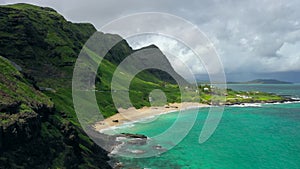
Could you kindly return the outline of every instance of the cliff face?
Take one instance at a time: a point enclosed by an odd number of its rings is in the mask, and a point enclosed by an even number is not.
[[[82,140],[79,136],[79,130],[69,122],[64,122],[55,117],[62,114],[56,110],[53,103],[50,98],[34,88],[34,86],[25,78],[24,74],[20,72],[12,65],[10,61],[0,56],[0,132],[0,168],[38,168],[61,167],[74,168],[87,166],[87,162],[93,163],[90,165],[99,168],[111,168],[106,162],[108,159],[105,152],[95,145]],[[89,154],[81,149],[84,144],[89,150]]]
[[[74,112],[72,112],[72,107],[70,92],[60,93],[60,86],[66,86],[71,83],[71,75],[73,64],[85,40],[97,30],[90,24],[74,24],[67,21],[52,9],[39,7],[26,4],[18,4],[16,5],[0,6],[0,53],[5,57],[0,57],[0,168],[110,168],[107,162],[109,160],[105,152],[88,138],[76,122],[76,117]],[[54,95],[56,92],[65,97],[61,104],[56,104],[58,99],[47,96],[47,91]],[[46,94],[41,92],[39,89],[45,90]],[[66,107],[62,107],[65,103]]]
[[[1,68],[0,81],[1,90],[0,95],[1,95],[0,106],[0,119],[1,117],[0,126],[0,131],[1,135],[0,142],[0,149],[7,149],[14,145],[28,141],[36,137],[39,133],[41,126],[41,120],[40,116],[46,116],[45,112],[52,112],[53,107],[53,103],[44,95],[40,92],[35,90],[26,80],[23,76],[9,61],[2,57],[0,57],[0,70]]]
[[[140,51],[140,55],[145,55],[149,56],[141,60],[136,60],[136,63],[132,63],[132,65],[137,64],[142,64],[146,62],[150,62],[162,64],[168,69],[168,73],[157,69],[149,69],[144,71],[144,75],[138,75],[137,77],[145,81],[150,81],[156,83],[162,82],[167,82],[172,84],[176,84],[176,81],[169,75],[173,75],[174,77],[182,82],[186,83],[186,81],[179,75],[175,72],[167,58],[160,50],[157,46],[153,45],[147,46],[140,49],[134,50],[130,47],[126,40],[122,39],[119,35],[113,34],[105,34],[101,32],[96,32],[93,36],[88,42],[86,46],[95,53],[100,56],[104,56],[104,58],[114,65],[119,65],[124,59],[133,54]],[[148,51],[151,49],[152,54],[150,56],[146,50]],[[116,43],[114,42],[120,42],[115,45],[116,46],[110,45]],[[109,46],[113,46],[110,50]],[[103,52],[108,50],[108,53]],[[155,77],[152,80],[151,77]]]
[[[50,86],[50,82],[44,79],[57,78],[70,78],[68,73],[67,75],[64,71],[71,71],[78,54],[86,40],[97,30],[90,24],[76,24],[66,21],[64,18],[51,8],[46,8],[25,4],[17,4],[15,5],[0,6],[0,47],[0,55],[1,55],[12,60],[21,66],[26,73],[32,76],[42,85]],[[59,69],[64,68],[65,70]]]

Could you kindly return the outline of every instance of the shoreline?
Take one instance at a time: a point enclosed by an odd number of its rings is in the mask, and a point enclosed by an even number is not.
[[[92,127],[98,132],[102,133],[104,133],[100,131],[103,130],[113,127],[116,127],[128,123],[140,121],[145,119],[146,121],[148,120],[152,120],[156,119],[159,115],[170,113],[183,110],[195,108],[200,108],[211,107],[209,106],[211,105],[207,104],[192,102],[186,102],[182,103],[170,103],[170,104],[166,106],[154,107],[144,107],[140,109],[136,109],[132,107],[127,109],[118,109],[118,113],[103,120],[95,123]]]
[[[151,121],[156,119],[159,115],[166,114],[174,112],[188,109],[199,108],[206,108],[212,106],[212,105],[200,103],[192,102],[184,102],[182,103],[170,103],[170,104],[166,106],[154,107],[144,107],[140,109],[136,109],[133,107],[126,109],[118,109],[119,113],[116,114],[96,123],[92,125],[92,127],[95,131],[105,134],[102,131],[110,128],[119,126],[123,125],[127,123],[134,123],[140,121]],[[252,106],[257,107],[257,105],[266,104],[280,104],[295,103],[300,102],[300,100],[294,99],[292,100],[294,101],[286,101],[272,102],[268,103],[268,102],[263,103],[259,102],[255,103],[246,103],[248,102],[242,103],[238,103],[230,105],[225,105],[223,106],[236,107],[243,107]]]
[[[118,109],[122,113],[118,113],[91,126],[93,131],[94,132],[100,134],[109,138],[113,142],[110,146],[111,151],[108,155],[111,159],[111,166],[115,167],[120,166],[124,167],[124,164],[120,161],[116,161],[114,156],[118,151],[118,146],[123,146],[124,142],[117,139],[117,137],[125,137],[131,139],[136,137],[131,137],[132,133],[120,133],[124,135],[116,134],[110,134],[103,132],[106,130],[110,130],[118,126],[126,125],[130,123],[142,122],[154,119],[160,115],[171,113],[177,111],[198,108],[208,108],[213,105],[206,104],[189,102],[183,103],[173,103],[168,105],[169,108],[163,107],[144,107],[140,109],[131,108],[127,109]],[[300,103],[300,99],[294,97],[292,101],[283,101],[264,103],[259,102],[253,103],[238,103],[231,105],[223,105],[226,107],[259,107],[263,105],[276,104],[287,104]],[[133,143],[143,144],[144,138],[141,138],[141,136],[149,138],[145,135],[139,135],[137,141],[133,139]],[[120,114],[130,115],[130,119],[126,118]],[[112,120],[119,120],[119,122],[112,122]],[[141,152],[131,152],[137,154]],[[138,135],[137,133],[132,135]],[[133,114],[138,113],[140,114]]]

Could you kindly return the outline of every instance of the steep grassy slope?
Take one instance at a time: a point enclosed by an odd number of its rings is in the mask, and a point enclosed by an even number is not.
[[[43,88],[53,88],[57,93],[46,92],[46,94],[52,97],[58,108],[68,113],[69,117],[75,124],[76,120],[71,102],[71,83],[73,67],[79,53],[83,45],[86,41],[96,30],[91,24],[74,24],[67,21],[52,9],[48,8],[43,8],[25,4],[18,4],[16,5],[2,6],[0,17],[0,33],[1,37],[0,42],[0,54],[12,60],[22,67],[23,71],[34,78],[38,87]],[[135,51],[131,49],[127,42],[117,35],[105,34],[99,32],[94,47],[90,45],[91,51],[99,57],[105,57],[105,61],[101,64],[96,80],[97,90],[110,91],[110,82],[114,71],[118,64]],[[157,70],[147,70],[140,73],[133,81],[131,89],[132,93],[131,97],[137,108],[141,107],[149,104],[148,99],[148,92],[160,85],[165,87],[160,87],[167,91],[175,91],[170,93],[169,102],[178,101],[178,89],[171,85],[175,81],[167,74]],[[103,113],[106,117],[116,113],[111,97],[110,92],[97,92],[97,98],[99,98],[99,106]],[[182,78],[176,74],[169,63],[161,52],[156,52],[160,57],[173,74],[179,78]],[[116,45],[105,55],[102,51],[107,48],[107,44],[120,40],[120,42]],[[63,104],[65,101],[68,105]],[[153,46],[148,47],[153,49]]]
[[[0,21],[0,33],[1,37],[0,44],[1,46],[0,55],[11,59],[22,67],[26,73],[34,77],[37,81],[39,86],[55,86],[64,85],[63,81],[70,78],[69,75],[72,71],[72,66],[83,44],[96,30],[91,24],[75,24],[68,22],[60,15],[50,8],[43,8],[25,4],[19,4],[15,5],[1,6]],[[51,83],[53,79],[59,80],[55,83]]]
[[[108,168],[106,153],[89,139],[82,130],[74,111],[71,88],[74,65],[78,55],[85,43],[97,30],[90,24],[76,24],[67,21],[53,9],[24,4],[0,6],[0,53],[4,58],[0,57],[0,113],[0,135],[0,168],[56,168]],[[99,107],[105,118],[117,113],[112,100],[110,84],[114,73],[118,66],[128,55],[148,49],[154,49],[151,53],[147,53],[146,57],[142,58],[144,62],[152,61],[164,65],[170,74],[184,82],[182,78],[175,72],[166,58],[157,47],[151,46],[138,50],[132,50],[125,40],[119,36],[98,32],[94,43],[92,42],[83,52],[96,62],[100,57],[104,58],[96,75],[95,89]],[[149,93],[154,89],[161,89],[166,93],[168,102],[180,102],[179,88],[174,83],[174,79],[165,72],[151,69],[140,72],[131,82],[129,92],[131,101],[135,107],[149,106]],[[201,87],[203,102],[210,103],[212,91],[205,91]],[[194,88],[188,88],[189,92],[194,94],[185,97],[194,102],[197,94]],[[108,45],[120,40],[107,54],[102,52],[108,49]],[[236,93],[231,93],[233,100],[241,101],[235,98]],[[143,63],[136,59],[135,63]],[[125,74],[120,78],[126,78]]]
[[[4,68],[12,65],[6,60],[1,58],[1,62],[6,65],[1,68],[1,77],[3,81],[0,92],[1,96],[1,132],[2,136],[1,145],[0,168],[28,167],[37,166],[42,168],[61,167],[108,168],[106,155],[102,150],[98,147],[85,135],[80,126],[73,108],[71,86],[74,64],[81,49],[86,41],[97,30],[90,24],[75,24],[67,21],[53,9],[24,4],[0,6],[0,55],[12,61],[21,73],[14,69],[8,74]],[[125,40],[123,40],[115,46],[104,56],[99,51],[89,49],[88,55],[93,58],[104,57],[96,77],[96,94],[101,111],[106,117],[117,113],[111,98],[110,87],[112,76],[118,64],[135,51],[131,49]],[[138,108],[149,104],[148,95],[152,89],[160,88],[168,93],[170,102],[179,101],[178,88],[170,76],[157,70],[147,70],[139,73],[130,86],[130,94],[133,104]],[[27,124],[32,124],[34,129],[29,128],[34,134],[26,139],[18,139],[22,136],[26,135],[27,129],[21,127],[19,132],[20,136],[6,135],[8,133],[13,133],[14,128],[19,127],[24,115],[33,114],[34,118]],[[100,43],[97,43],[97,49],[104,49],[107,43],[122,38],[117,35],[99,33]],[[8,146],[9,138],[15,138],[19,141],[15,147]],[[170,70],[177,76],[162,53],[158,52],[159,57],[163,58]],[[16,89],[14,83],[20,84]],[[39,154],[46,154],[44,157]],[[28,159],[23,158],[28,156]]]
[[[6,59],[0,56],[0,144],[0,168],[77,168],[84,168],[88,167],[95,168],[108,168],[106,153],[87,139],[84,135],[80,134],[78,129],[67,120],[61,120],[58,116],[64,117],[64,113],[56,110],[52,101],[46,95],[35,89],[33,85],[27,80],[25,75],[21,73]]]

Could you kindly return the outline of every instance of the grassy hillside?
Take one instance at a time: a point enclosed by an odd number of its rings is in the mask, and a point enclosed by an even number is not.
[[[291,101],[290,98],[286,98],[272,93],[268,93],[257,91],[235,91],[231,89],[226,89],[226,94],[225,92],[226,100],[225,104],[228,105],[238,104],[249,103],[271,103],[276,102]],[[201,85],[199,87],[201,102],[209,104],[211,104],[212,99],[217,102],[224,98],[219,97],[217,93],[220,92],[219,89],[213,86],[207,85]]]
[[[42,89],[50,88],[57,92],[45,91],[46,94],[51,97],[61,111],[66,111],[72,122],[76,123],[76,117],[73,110],[71,94],[71,84],[73,67],[79,53],[83,45],[86,41],[96,30],[91,24],[74,24],[67,21],[52,9],[48,8],[43,8],[25,4],[16,4],[16,5],[1,6],[1,10],[0,25],[1,23],[0,32],[1,37],[0,42],[0,54],[12,60],[22,67],[24,72],[30,76],[35,80],[37,86]],[[90,49],[88,54],[94,57],[105,57],[101,65],[96,80],[97,90],[105,92],[97,92],[97,98],[99,98],[99,106],[105,117],[109,116],[117,112],[111,99],[110,88],[110,84],[113,73],[119,63],[130,54],[134,52],[124,39],[123,41],[120,36],[98,32],[95,46],[89,45]],[[174,81],[168,74],[157,70],[147,70],[140,73],[133,81],[131,87],[131,95],[132,101],[137,108],[149,105],[148,98],[149,91],[160,86],[165,86],[161,88],[169,93],[169,102],[179,101],[178,89],[173,85]],[[108,44],[120,40],[120,42],[116,45],[104,56],[101,52],[106,49]],[[157,53],[173,73],[179,77],[174,71],[162,52]],[[148,48],[153,48],[153,45]],[[62,103],[68,103],[67,105]]]
[[[15,136],[20,142],[13,148],[7,145],[10,141],[5,138],[16,138],[9,135],[1,138],[1,149],[0,168],[37,166],[40,162],[42,168],[70,167],[107,168],[106,153],[98,147],[83,133],[73,108],[71,86],[74,64],[81,49],[86,41],[97,30],[90,24],[78,24],[67,21],[53,9],[24,4],[0,6],[0,54],[5,58],[1,58],[2,67],[0,76],[2,80],[0,92],[1,96],[1,134],[10,132],[5,125],[9,124],[12,130],[18,126],[24,115],[33,114],[29,124],[33,123],[36,129],[32,129],[34,136],[27,139],[20,139],[21,135]],[[117,113],[111,98],[110,85],[112,76],[119,63],[130,54],[134,52],[126,41],[122,40],[116,45],[104,56],[96,50],[86,49],[87,53],[91,58],[96,59],[100,57],[104,57],[96,76],[96,94],[100,109],[105,117]],[[160,88],[168,93],[169,102],[180,101],[178,87],[171,83],[175,81],[166,74],[156,70],[147,70],[139,73],[132,82],[130,88],[130,96],[135,107],[149,106],[148,95],[152,89]],[[109,41],[119,40],[119,35],[104,34],[99,32],[97,37],[103,42],[97,45],[96,49],[104,49]],[[162,53],[160,51],[159,57],[163,58],[170,70],[176,74]],[[24,158],[28,152],[31,159],[27,163]],[[26,133],[27,129],[21,127],[19,133]],[[47,154],[44,158],[36,155],[40,153]],[[10,60],[19,70],[12,68]],[[5,67],[10,67],[13,71],[7,72]],[[4,109],[2,105],[9,105]],[[18,88],[13,84],[18,83]]]
[[[8,60],[0,56],[0,133],[0,168],[88,168],[108,168],[106,153],[93,143],[65,118],[66,114],[57,110],[49,97],[37,90],[31,82],[26,79],[27,75],[18,71],[14,65]]]
[[[149,93],[154,89],[160,89],[166,93],[167,102],[180,102],[181,98],[179,88],[172,77],[178,79],[188,86],[185,90],[189,95],[181,96],[187,101],[197,101],[196,89],[200,91],[201,101],[205,103],[211,103],[211,95],[218,91],[205,86],[192,87],[186,83],[184,79],[175,72],[166,58],[157,47],[152,45],[138,50],[133,50],[121,36],[97,32],[93,25],[84,23],[71,23],[53,9],[24,4],[12,5],[0,6],[0,55],[4,56],[0,58],[0,135],[0,168],[28,168],[32,167],[45,168],[108,168],[106,153],[88,138],[83,131],[74,112],[71,87],[74,65],[81,50],[90,36],[95,35],[93,39],[84,48],[82,53],[90,58],[92,63],[98,63],[100,58],[103,58],[96,75],[94,88],[99,107],[103,115],[107,117],[117,113],[111,94],[111,83],[113,75],[118,66],[129,55],[145,51],[142,58],[134,60],[134,64],[153,62],[164,66],[168,73],[154,69],[150,69],[139,72],[130,83],[129,92],[131,101],[136,108],[140,108],[144,106],[150,106],[149,99]],[[262,93],[251,93],[249,102],[256,101],[270,101],[269,99],[279,101],[284,98]],[[228,89],[227,93],[230,98],[229,104],[245,101],[244,95],[248,93],[239,93]],[[108,49],[108,45],[120,41],[113,48]],[[126,79],[129,75],[123,71],[124,75],[117,78]],[[91,125],[96,120],[91,117]],[[122,84],[119,84],[121,90],[127,90],[122,88]],[[132,64],[124,64],[129,68]],[[108,54],[102,51],[108,50]],[[127,108],[127,104],[122,108]]]

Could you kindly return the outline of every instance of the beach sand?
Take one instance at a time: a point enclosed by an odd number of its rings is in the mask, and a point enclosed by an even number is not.
[[[190,102],[185,102],[183,103],[172,103],[166,106],[162,107],[144,107],[140,109],[131,108],[127,109],[118,109],[119,113],[116,114],[102,121],[98,122],[93,126],[96,131],[101,131],[102,129],[106,129],[115,126],[121,125],[128,122],[137,121],[142,119],[154,117],[154,116],[171,112],[188,109],[191,108],[196,108],[209,107],[209,105],[205,104]],[[113,122],[117,120],[119,122]]]

